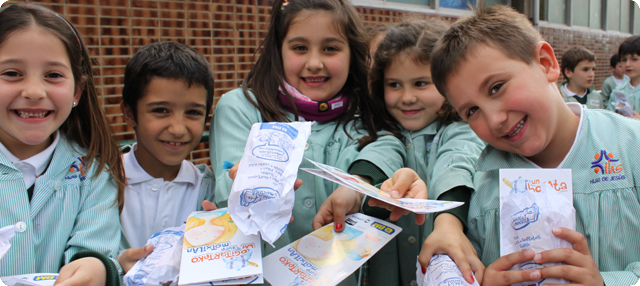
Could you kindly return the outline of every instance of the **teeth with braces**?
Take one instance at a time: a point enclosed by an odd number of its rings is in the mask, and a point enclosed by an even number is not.
[[[47,112],[40,112],[36,113],[20,111],[17,111],[19,117],[24,118],[43,118],[49,113]]]
[[[517,125],[515,129],[513,131],[506,135],[508,137],[512,137],[518,134],[524,125],[525,120],[523,118]]]

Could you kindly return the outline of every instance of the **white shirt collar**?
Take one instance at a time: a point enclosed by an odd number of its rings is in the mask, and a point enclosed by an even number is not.
[[[140,165],[135,156],[135,151],[138,143],[134,143],[131,147],[131,150],[122,156],[123,164],[125,170],[126,180],[128,184],[134,184],[156,179],[148,174]],[[195,184],[196,182],[198,170],[191,164],[187,161],[183,160],[178,174],[172,182],[179,183],[188,183]]]
[[[15,156],[0,142],[0,152],[23,173],[23,178],[28,189],[35,181],[35,179],[45,171],[51,160],[55,149],[59,140],[59,131],[56,131],[53,135],[55,140],[44,150],[37,154],[29,158],[22,160],[19,159]]]
[[[578,95],[572,91],[571,91],[567,88],[568,84],[566,82],[563,86],[564,90],[566,95],[569,96],[573,97]],[[578,97],[582,97],[581,98],[587,95],[588,89],[585,89],[585,93],[582,95]]]

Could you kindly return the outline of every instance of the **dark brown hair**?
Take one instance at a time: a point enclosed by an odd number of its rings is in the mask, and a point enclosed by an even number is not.
[[[415,20],[404,22],[390,28],[378,47],[374,57],[374,65],[371,71],[370,78],[371,78],[370,87],[373,98],[377,105],[385,105],[384,79],[384,73],[386,68],[397,58],[402,55],[406,55],[412,59],[416,64],[426,65],[430,65],[430,56],[437,40],[449,27],[449,23],[444,20],[437,18],[429,18],[425,20]],[[457,113],[446,100],[441,109],[437,114],[443,124],[447,125],[455,121],[461,120]],[[399,134],[398,123],[391,115],[387,109],[383,108],[382,116],[389,125],[394,127],[390,131],[395,134]]]
[[[573,72],[578,64],[582,61],[589,61],[596,62],[596,57],[594,53],[584,47],[574,47],[568,50],[562,55],[561,62],[561,70],[563,75],[568,82],[571,80],[566,76],[565,69],[569,69]]]
[[[346,134],[346,125],[350,121],[360,120],[374,141],[377,137],[376,131],[382,129],[385,122],[374,116],[374,109],[369,92],[367,88],[367,77],[368,69],[367,64],[368,52],[367,37],[361,17],[348,0],[291,0],[283,7],[283,0],[275,0],[273,6],[269,26],[266,37],[257,50],[262,49],[262,54],[243,81],[242,88],[246,98],[261,112],[264,121],[268,122],[277,121],[288,121],[287,114],[279,100],[277,89],[281,88],[291,103],[295,120],[298,120],[298,113],[292,98],[283,85],[284,79],[284,72],[281,48],[289,27],[297,15],[303,11],[327,11],[334,16],[337,30],[345,36],[349,46],[351,57],[348,76],[341,93],[348,98],[348,108],[346,112],[335,120],[345,123],[343,127]],[[366,141],[360,140],[360,148],[373,141]],[[254,94],[257,102],[254,101],[250,95],[249,90]]]
[[[486,6],[485,2],[480,2],[473,15],[460,19],[451,26],[438,41],[431,56],[431,66],[432,78],[440,93],[447,97],[445,87],[448,79],[456,74],[456,70],[465,59],[481,45],[486,45],[499,50],[509,58],[523,61],[528,64],[532,64],[535,58],[534,52],[536,45],[543,40],[541,35],[533,26],[526,16],[507,6],[501,5]]]
[[[28,29],[36,25],[48,31],[59,38],[65,46],[69,57],[76,87],[82,82],[86,82],[77,106],[72,109],[68,117],[59,129],[64,136],[81,147],[87,149],[87,154],[83,159],[87,164],[88,169],[96,159],[98,163],[98,170],[94,176],[98,176],[103,169],[108,169],[116,183],[117,189],[117,203],[121,211],[124,203],[124,172],[119,149],[110,129],[102,108],[93,81],[93,77],[89,54],[79,34],[68,21],[49,9],[33,4],[13,4],[0,12],[0,44],[15,32]]]

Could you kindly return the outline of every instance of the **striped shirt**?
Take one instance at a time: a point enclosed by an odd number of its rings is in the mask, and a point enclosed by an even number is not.
[[[120,225],[117,206],[115,202],[117,194],[116,187],[108,172],[103,171],[96,177],[92,177],[97,171],[97,162],[88,169],[84,168],[80,158],[85,154],[77,151],[82,149],[69,142],[61,135],[48,168],[44,173],[36,179],[33,199],[29,201],[21,172],[4,156],[0,154],[0,226],[20,224],[27,226],[23,233],[16,233],[11,242],[11,247],[0,263],[0,276],[7,276],[30,273],[57,273],[76,253],[86,250],[92,250],[111,258],[121,273],[121,268],[115,260],[120,241]]]
[[[575,104],[568,104],[574,112],[581,115],[581,124],[574,144],[562,163],[558,168],[571,168],[572,172],[574,206],[576,210],[576,230],[584,235],[588,243],[592,256],[601,272],[606,285],[630,285],[636,283],[640,274],[640,151],[636,144],[640,141],[640,121],[624,117],[608,111],[577,108]],[[472,197],[469,213],[468,236],[486,267],[500,257],[499,168],[539,168],[534,163],[519,155],[506,152],[487,146],[478,161],[474,182],[477,188]]]

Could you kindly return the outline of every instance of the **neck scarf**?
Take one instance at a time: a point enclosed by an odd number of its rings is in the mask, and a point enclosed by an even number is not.
[[[294,87],[290,85],[285,81],[284,85],[286,89],[293,98],[293,101],[298,110],[298,114],[306,120],[321,121],[326,121],[334,119],[344,113],[348,107],[348,99],[340,94],[328,101],[317,102],[302,94]],[[289,100],[280,87],[279,89],[279,98],[281,103],[288,112],[293,112],[292,106]]]

